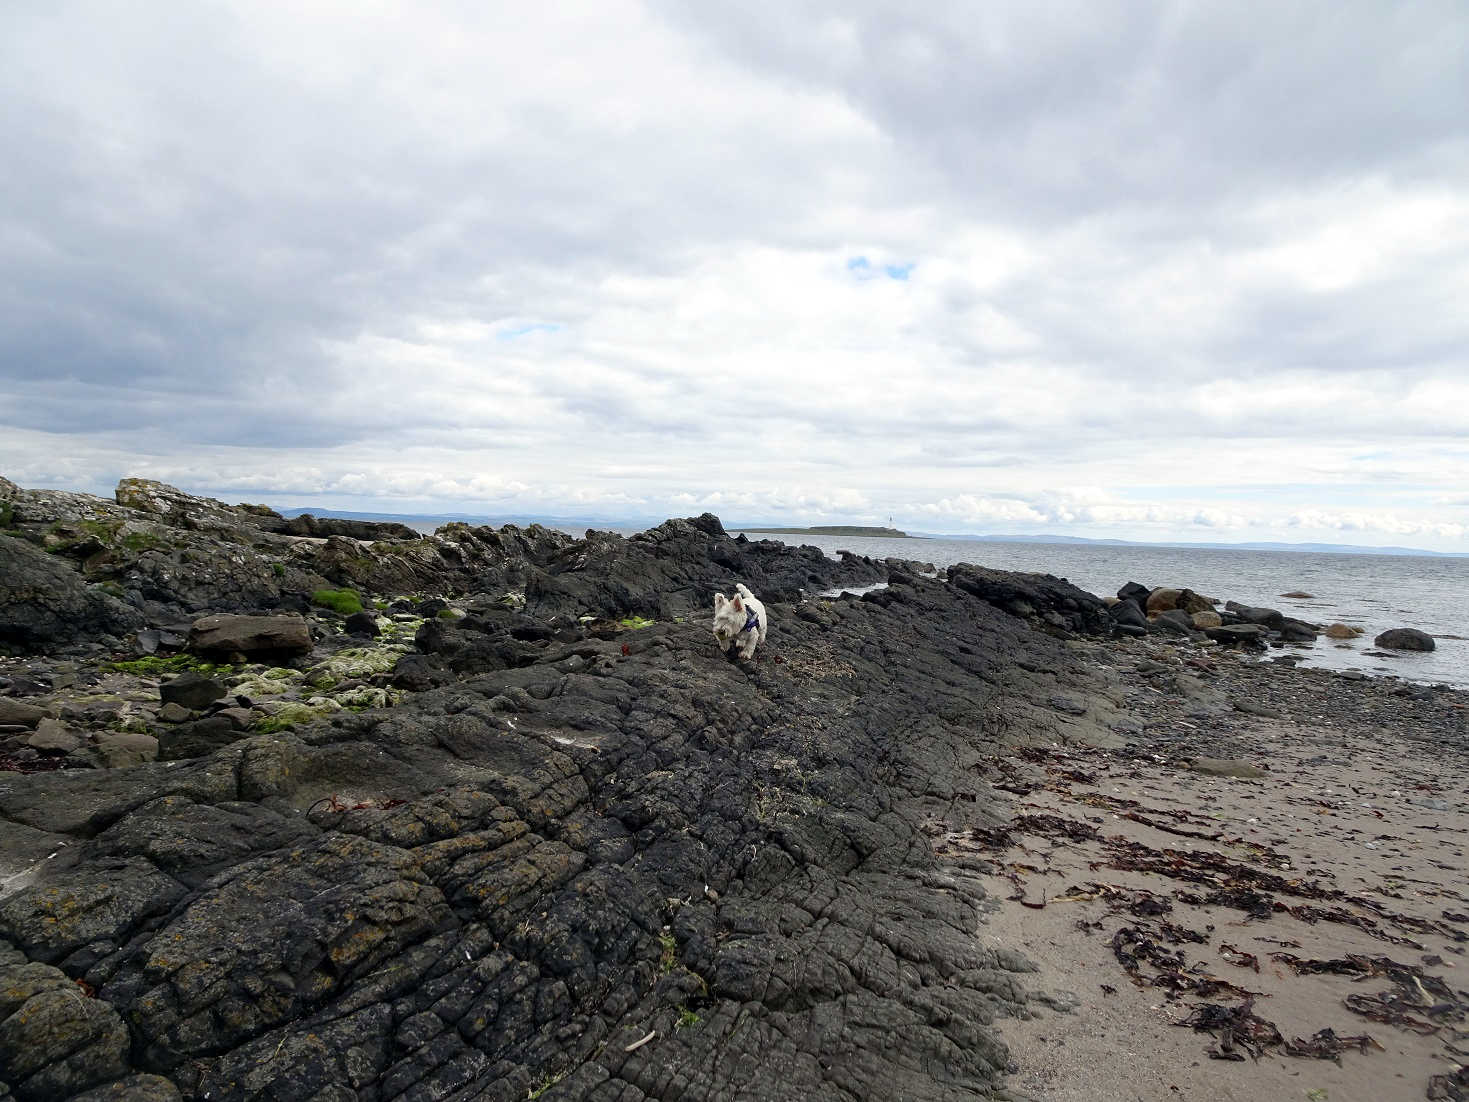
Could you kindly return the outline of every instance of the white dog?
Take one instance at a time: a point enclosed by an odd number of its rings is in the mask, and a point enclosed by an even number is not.
[[[713,632],[722,651],[727,654],[733,645],[739,658],[746,659],[753,657],[757,646],[765,641],[768,625],[768,617],[764,606],[743,583],[736,583],[737,595],[730,600],[721,593],[715,593]]]

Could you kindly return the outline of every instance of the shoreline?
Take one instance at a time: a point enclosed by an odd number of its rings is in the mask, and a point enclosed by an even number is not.
[[[1095,704],[1050,740],[1021,751],[1022,765],[1008,783],[1010,813],[982,837],[945,839],[952,854],[991,864],[986,881],[995,904],[980,932],[987,941],[1018,946],[1038,963],[1037,988],[1071,1012],[1037,1009],[1037,1016],[1000,1027],[1014,1060],[1014,1089],[1056,1102],[1112,1097],[1157,1102],[1183,1097],[1219,1102],[1289,1097],[1374,1102],[1460,1097],[1468,993],[1462,990],[1469,930],[1468,694],[1454,690],[1418,692],[1390,682],[1351,681],[1211,656],[1207,665],[1181,647],[1088,648],[1108,670],[1116,712],[1099,718]],[[1393,716],[1392,702],[1410,699],[1426,710]]]
[[[360,524],[305,524],[128,481],[115,503],[38,493],[11,495],[19,533],[0,536],[0,620],[47,641],[40,654],[0,660],[0,987],[0,1066],[20,1102],[110,1085],[161,1099],[310,1097],[343,1084],[388,1097],[416,1087],[453,1097],[495,1082],[510,1095],[565,1100],[624,1094],[848,1100],[853,1095],[991,1100],[1027,1089],[1107,1098],[1109,1069],[1136,1086],[1118,1043],[1156,1025],[1156,1049],[1130,1058],[1161,1079],[1196,1073],[1198,1095],[1246,1079],[1242,1062],[1208,1060],[1205,1038],[1165,1022],[1212,1000],[1155,952],[1134,989],[1109,945],[1120,899],[1131,927],[1163,919],[1252,955],[1236,908],[1179,899],[1147,865],[1181,846],[1215,845],[1288,908],[1383,906],[1367,916],[1457,964],[1456,918],[1417,914],[1405,892],[1432,883],[1456,916],[1464,863],[1414,871],[1432,839],[1415,819],[1410,845],[1368,850],[1360,799],[1332,797],[1340,844],[1299,855],[1267,831],[1274,778],[1321,789],[1328,771],[1379,759],[1408,785],[1436,782],[1409,769],[1450,766],[1458,788],[1423,795],[1457,832],[1469,701],[1462,692],[1271,665],[1190,635],[1115,638],[1103,604],[1058,578],[966,567],[932,578],[919,565],[732,539],[712,515],[671,521],[631,538],[456,526],[426,539]],[[732,576],[746,579],[772,614],[771,635],[751,663],[726,659],[709,631],[707,599]],[[1421,1093],[1433,1056],[1369,1029],[1388,1052],[1342,1053],[1347,1070],[1399,1073]],[[1351,1020],[1278,1013],[1262,994],[1255,1012],[1320,1047],[1322,1022],[1351,1038]],[[1278,885],[1281,858],[1344,894],[1296,898]],[[1296,953],[1334,961],[1365,947],[1300,937]],[[1427,992],[1449,971],[1387,950]],[[1218,857],[1205,865],[1185,891],[1225,890]],[[816,587],[872,587],[861,596],[801,599]],[[1365,928],[1314,914],[1312,931]],[[1394,861],[1391,883],[1362,854]],[[1454,1018],[1431,1039],[1458,1043]],[[1150,982],[1166,970],[1177,999]]]

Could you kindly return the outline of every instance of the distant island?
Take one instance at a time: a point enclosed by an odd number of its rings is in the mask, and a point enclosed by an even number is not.
[[[855,536],[885,538],[917,539],[922,537],[912,536],[896,528],[843,525],[828,526],[790,527],[735,527],[733,530],[755,532],[766,534],[796,534],[826,536]]]

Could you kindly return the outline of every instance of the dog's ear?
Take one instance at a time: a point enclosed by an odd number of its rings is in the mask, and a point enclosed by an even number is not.
[[[736,595],[731,602],[733,609],[738,612],[744,611],[744,607],[742,603],[742,598],[738,595]]]
[[[723,593],[717,592],[714,596],[714,605],[717,610],[727,603],[727,599]]]

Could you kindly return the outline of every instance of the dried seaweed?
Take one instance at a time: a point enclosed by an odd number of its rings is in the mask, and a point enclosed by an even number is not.
[[[1228,1060],[1244,1060],[1241,1049],[1256,1060],[1270,1048],[1284,1046],[1284,1039],[1275,1025],[1253,1013],[1254,998],[1248,995],[1237,1007],[1229,1007],[1215,1003],[1206,1003],[1195,1006],[1188,1018],[1178,1024],[1190,1027],[1198,1031],[1215,1033],[1219,1043],[1209,1053],[1210,1058]]]
[[[1287,1055],[1304,1058],[1330,1059],[1338,1063],[1341,1052],[1351,1049],[1364,1053],[1372,1049],[1384,1051],[1383,1046],[1366,1033],[1343,1037],[1336,1034],[1331,1028],[1327,1027],[1319,1031],[1308,1040],[1298,1038],[1285,1042],[1284,1050]]]
[[[1009,826],[1014,831],[1050,838],[1062,837],[1075,842],[1095,840],[1099,834],[1097,827],[1086,823],[1051,814],[1029,814],[1016,817]]]
[[[1254,954],[1239,949],[1227,943],[1222,943],[1219,948],[1219,953],[1225,961],[1238,967],[1249,968],[1259,974],[1260,970],[1258,957]]]

